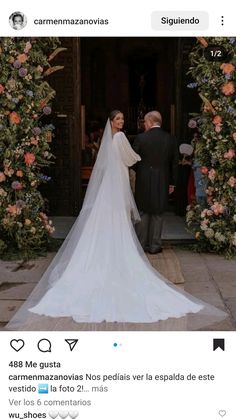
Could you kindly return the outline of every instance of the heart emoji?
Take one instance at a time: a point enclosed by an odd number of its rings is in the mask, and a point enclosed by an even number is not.
[[[71,411],[70,410],[69,415],[71,418],[71,419],[75,419],[78,415],[78,411]]]
[[[50,411],[49,414],[50,418],[54,419],[58,416],[58,412],[56,411]]]
[[[225,410],[221,410],[218,412],[221,417],[224,417],[226,415],[226,411]]]
[[[61,418],[61,419],[65,419],[68,415],[68,411],[61,411],[60,410],[59,415]]]
[[[21,350],[24,347],[25,343],[22,339],[12,339],[10,342],[10,346],[17,352]]]

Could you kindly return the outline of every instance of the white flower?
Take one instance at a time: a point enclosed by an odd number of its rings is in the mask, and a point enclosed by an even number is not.
[[[208,229],[207,225],[205,223],[201,223],[200,227],[202,231],[203,230],[204,231]]]
[[[220,232],[216,232],[215,235],[215,239],[220,242],[225,242],[226,241],[226,237],[222,234]]]
[[[214,236],[214,230],[212,228],[208,228],[204,233],[207,238],[213,238]]]

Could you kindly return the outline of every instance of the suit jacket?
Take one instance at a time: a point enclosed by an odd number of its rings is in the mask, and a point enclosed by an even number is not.
[[[175,137],[172,136],[161,128],[155,127],[137,136],[133,144],[133,148],[141,157],[141,161],[135,165],[136,174],[135,195],[136,204],[139,210],[151,214],[161,214],[165,211],[168,201],[169,185],[175,185],[177,179],[178,161],[179,157],[177,141]]]

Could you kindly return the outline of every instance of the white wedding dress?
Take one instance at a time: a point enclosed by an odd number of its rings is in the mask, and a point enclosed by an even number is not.
[[[110,124],[108,120],[98,156],[80,215],[66,240],[44,275],[32,296],[13,318],[9,328],[20,328],[29,315],[45,316],[57,318],[70,317],[76,322],[90,323],[111,322],[134,323],[151,323],[173,318],[181,318],[188,314],[194,319],[199,315],[197,323],[200,327],[213,322],[222,320],[226,314],[178,289],[171,283],[161,276],[150,264],[139,243],[132,222],[139,221],[139,216],[130,187],[128,168],[141,159],[133,150],[123,132],[118,132],[112,137]]]

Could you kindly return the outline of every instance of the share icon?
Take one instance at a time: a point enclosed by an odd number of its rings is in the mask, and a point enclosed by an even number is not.
[[[78,342],[78,339],[65,339],[66,343],[68,343],[70,350],[70,351],[74,351],[73,350]]]

